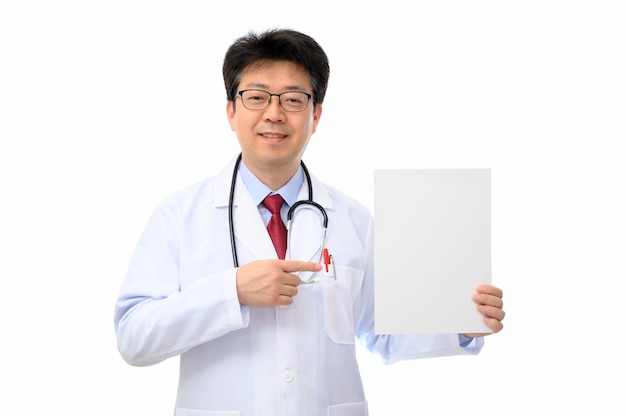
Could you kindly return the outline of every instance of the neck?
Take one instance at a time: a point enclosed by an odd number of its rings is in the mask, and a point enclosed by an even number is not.
[[[264,184],[273,191],[276,191],[285,185],[293,176],[297,171],[300,165],[300,161],[296,161],[295,163],[290,163],[286,165],[266,164],[249,164],[243,156],[242,161],[251,172]]]

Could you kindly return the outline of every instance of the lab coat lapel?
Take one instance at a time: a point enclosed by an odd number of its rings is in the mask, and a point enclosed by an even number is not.
[[[243,265],[255,259],[263,259],[278,258],[266,228],[260,215],[258,210],[239,175],[236,181],[233,205],[233,220],[235,235],[235,241],[237,249],[239,263]],[[223,169],[217,178],[215,199],[217,206],[222,206],[228,209],[228,201],[230,193],[230,187],[234,164],[234,160]]]
[[[277,254],[270,237],[261,217],[257,206],[255,205],[242,180],[238,178],[235,191],[234,206],[233,214],[236,242],[241,248],[242,253],[244,248],[251,253],[254,259],[262,259],[277,258]]]

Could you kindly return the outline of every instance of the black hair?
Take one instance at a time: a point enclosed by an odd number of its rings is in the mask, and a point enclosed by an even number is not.
[[[321,47],[312,37],[297,31],[289,29],[271,29],[260,33],[249,32],[246,36],[240,37],[230,46],[225,55],[222,69],[227,97],[229,101],[235,100],[238,88],[244,71],[252,65],[265,62],[286,61],[295,63],[303,67],[308,73],[310,77],[314,103],[323,103],[328,83],[330,69],[327,55]]]

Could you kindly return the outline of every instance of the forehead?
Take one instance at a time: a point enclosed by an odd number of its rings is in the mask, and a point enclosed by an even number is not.
[[[241,76],[240,88],[253,88],[280,89],[282,90],[289,89],[309,91],[311,88],[310,76],[304,67],[295,63],[288,61],[260,61],[252,64],[245,68]]]

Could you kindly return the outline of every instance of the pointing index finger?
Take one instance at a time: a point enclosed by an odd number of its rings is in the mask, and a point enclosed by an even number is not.
[[[314,262],[301,261],[295,260],[285,260],[283,266],[283,271],[288,272],[308,271],[315,272],[322,270],[322,265],[318,263]]]

